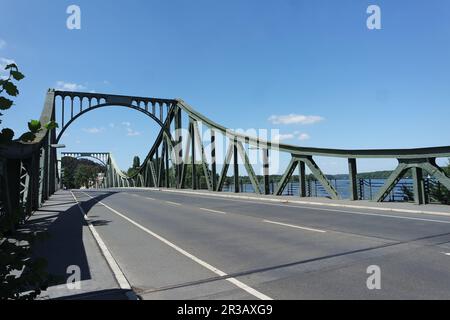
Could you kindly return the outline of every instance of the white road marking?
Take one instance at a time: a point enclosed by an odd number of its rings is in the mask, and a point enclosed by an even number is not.
[[[170,201],[165,201],[166,203],[178,206],[182,206],[180,205],[182,204],[174,202]]]
[[[149,200],[153,200],[154,201],[156,199],[149,197],[144,197]]]
[[[106,260],[116,279],[121,289],[131,290],[131,287],[129,283],[124,274],[115,260],[109,250],[92,224],[89,219],[84,210],[73,193],[74,192],[70,191],[74,199],[83,215],[85,220],[87,223],[89,228],[101,251]],[[88,196],[92,198],[89,194]]]
[[[263,220],[263,222],[273,224],[289,227],[305,230],[310,231],[322,233],[326,233],[326,231],[312,228],[304,227],[296,225],[289,224],[283,223],[267,220]]]
[[[226,215],[228,213],[221,211],[215,210],[204,208],[199,208],[200,210],[207,211],[213,213],[217,213]]]
[[[226,277],[228,275],[226,273],[202,260],[193,255],[166,239],[143,226],[102,202],[97,200],[89,195],[90,194],[85,193],[85,194],[117,215],[121,217],[137,227],[143,231],[154,237],[164,243],[178,252],[189,258],[205,268],[222,277]],[[250,287],[244,283],[240,281],[235,278],[226,278],[225,280],[233,284],[259,299],[264,300],[274,300],[266,295]]]
[[[450,253],[442,252],[444,255],[450,256]]]

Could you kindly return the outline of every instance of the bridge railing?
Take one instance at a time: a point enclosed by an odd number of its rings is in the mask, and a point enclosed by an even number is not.
[[[7,224],[11,230],[18,224],[22,222],[36,210],[40,208],[43,202],[47,200],[58,188],[56,149],[52,147],[55,141],[56,133],[55,129],[48,130],[44,128],[36,135],[35,141],[28,143],[14,141],[8,144],[0,145],[0,218],[3,224]],[[43,125],[55,119],[53,106],[54,100],[54,91],[49,91],[47,95],[40,120]]]

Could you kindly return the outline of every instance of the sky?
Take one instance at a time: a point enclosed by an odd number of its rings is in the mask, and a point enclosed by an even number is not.
[[[18,134],[26,128],[27,121],[39,118],[47,88],[166,98],[181,98],[211,119],[229,128],[279,129],[281,141],[301,146],[341,148],[407,148],[449,145],[450,125],[450,2],[446,0],[389,1],[321,0],[242,0],[212,1],[151,0],[103,1],[65,0],[11,1],[0,0],[0,65],[14,60],[26,76],[19,86],[20,92],[15,108],[5,113],[3,125],[14,129]],[[66,145],[65,151],[112,151],[121,169],[130,167],[134,154],[144,158],[153,143],[156,130],[155,124],[141,113],[122,108],[97,110],[86,114],[69,127],[61,142]],[[320,158],[319,164],[326,173],[344,173],[348,165],[341,159]],[[81,30],[69,30],[66,25],[68,6],[75,4],[81,8]],[[365,10],[373,4],[381,8],[381,30],[368,30],[366,22],[369,15]],[[359,171],[395,168],[394,160],[360,160]]]

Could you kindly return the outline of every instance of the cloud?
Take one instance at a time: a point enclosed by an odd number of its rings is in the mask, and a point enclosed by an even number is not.
[[[95,127],[91,128],[83,128],[83,131],[90,134],[97,134],[102,132],[106,130],[105,129],[104,127],[99,128]]]
[[[130,127],[131,125],[131,123],[126,121],[125,121],[121,123],[123,126]]]
[[[288,114],[290,115],[272,115],[268,120],[274,124],[281,124],[285,125],[296,124],[304,124],[302,125],[314,124],[320,122],[324,120],[324,118],[319,116],[311,116],[292,114]]]
[[[67,91],[81,91],[86,89],[86,87],[84,85],[73,83],[61,81],[57,81],[56,86],[56,90]]]
[[[294,134],[279,134],[275,135],[272,139],[275,141],[282,141],[292,139],[294,138]]]
[[[298,137],[299,140],[302,141],[309,140],[311,138],[309,134],[305,133],[301,133]]]
[[[5,40],[1,39],[0,40],[0,49],[3,49],[7,44]]]
[[[115,123],[109,123],[109,127],[111,128],[115,128]]]
[[[141,135],[141,133],[130,128],[127,128],[127,136],[137,136]]]
[[[5,69],[6,66],[10,64],[15,64],[16,62],[14,60],[8,59],[1,57],[0,58],[0,78],[5,79],[10,74]]]
[[[282,134],[278,134],[273,137],[273,141],[277,141],[282,142],[280,141],[295,139],[295,138],[301,141],[309,140],[311,138],[309,134],[305,133],[301,133],[297,131],[293,132],[295,133]]]

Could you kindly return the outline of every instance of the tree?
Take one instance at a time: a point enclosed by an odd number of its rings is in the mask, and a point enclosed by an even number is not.
[[[63,157],[62,160],[62,167],[63,171],[62,180],[63,184],[66,188],[73,189],[78,189],[83,186],[84,187],[89,187],[89,183],[90,184],[94,183],[97,178],[98,174],[105,171],[105,167],[99,164],[94,162],[87,159],[77,159],[70,157]]]
[[[76,185],[83,187],[89,188],[95,181],[99,172],[98,168],[97,167],[85,164],[80,164],[76,169],[74,177]]]
[[[140,164],[140,158],[137,156],[136,155],[133,159],[133,163],[132,167],[129,168],[126,173],[129,176],[133,176],[137,174],[141,165]]]

